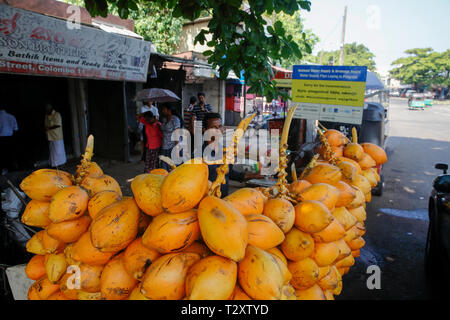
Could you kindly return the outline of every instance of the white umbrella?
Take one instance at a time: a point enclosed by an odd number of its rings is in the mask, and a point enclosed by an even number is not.
[[[167,89],[155,88],[150,88],[148,89],[144,89],[138,92],[135,98],[135,101],[150,102],[148,101],[155,102],[163,103],[166,102],[174,102],[182,100],[176,95],[176,94],[171,91]]]

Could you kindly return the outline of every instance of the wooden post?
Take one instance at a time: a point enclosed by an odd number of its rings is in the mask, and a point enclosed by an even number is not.
[[[128,125],[127,104],[126,87],[126,83],[124,80],[122,85],[123,97],[123,114],[124,130],[124,150],[123,148],[124,156],[124,160],[126,163],[130,161],[129,143],[128,134]]]
[[[79,105],[78,100],[79,93],[76,89],[75,82],[79,80],[72,78],[67,79],[68,83],[69,95],[69,102],[71,119],[72,133],[73,156],[77,158],[81,156],[80,133],[79,123],[78,118],[78,114],[77,110]]]
[[[86,146],[86,142],[88,137],[87,133],[89,128],[88,127],[88,112],[87,114],[88,108],[87,85],[87,80],[82,80],[80,79],[75,82],[76,91],[79,96],[79,102],[77,107],[78,117],[78,122],[80,133],[80,149],[85,151]]]

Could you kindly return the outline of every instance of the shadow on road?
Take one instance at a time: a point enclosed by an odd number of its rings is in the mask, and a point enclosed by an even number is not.
[[[361,257],[356,259],[356,263],[343,278],[343,289],[342,294],[336,298],[340,300],[349,299],[390,300],[431,299],[431,293],[424,271],[424,254],[428,225],[427,208],[433,180],[443,172],[434,169],[435,164],[441,162],[450,163],[450,141],[393,136],[388,138],[387,151],[389,160],[383,169],[385,184],[384,192],[382,197],[373,197],[367,208],[367,219],[365,223],[367,232],[364,238],[367,244],[361,251]],[[381,289],[368,290],[366,283],[371,274],[366,273],[369,265],[378,265],[381,270]],[[416,136],[421,133],[415,132]]]
[[[385,180],[385,194],[384,199],[390,207],[394,207],[398,209],[411,210],[421,208],[426,208],[428,204],[428,197],[432,187],[433,180],[442,172],[434,168],[435,164],[441,162],[450,163],[450,142],[429,139],[425,139],[402,137],[389,137],[387,150],[389,161],[383,168],[383,173]]]

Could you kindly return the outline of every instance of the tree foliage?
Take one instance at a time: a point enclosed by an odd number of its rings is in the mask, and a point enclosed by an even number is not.
[[[135,32],[143,36],[145,40],[152,42],[156,47],[158,52],[166,54],[173,54],[179,42],[184,20],[183,18],[177,18],[173,17],[171,9],[165,8],[161,9],[152,2],[147,5],[138,4],[139,11],[133,11],[131,17],[135,23]]]
[[[412,84],[416,86],[419,84],[426,85],[433,85],[450,86],[450,49],[442,53],[436,52],[431,48],[416,48],[404,51],[407,56],[398,59],[392,62],[393,68],[390,72],[391,76],[405,84]]]
[[[301,51],[304,53],[301,59],[293,55],[286,58],[282,58],[280,62],[281,66],[288,69],[291,69],[293,65],[300,64],[306,60],[311,62],[311,57],[312,51],[317,43],[319,42],[319,38],[312,30],[304,28],[303,22],[300,15],[301,11],[296,11],[293,15],[289,15],[283,12],[276,14],[272,19],[273,22],[280,21],[285,29],[287,35],[291,35],[293,37],[293,41],[299,46]]]
[[[307,0],[250,0],[245,2],[240,0],[102,0],[84,0],[86,9],[94,16],[98,15],[105,16],[108,12],[108,6],[117,8],[120,17],[127,18],[146,7],[155,6],[160,10],[170,9],[173,17],[194,20],[206,12],[212,17],[206,30],[202,30],[195,38],[195,43],[206,44],[213,49],[203,52],[214,69],[218,66],[221,79],[225,79],[232,69],[237,75],[244,71],[247,85],[250,86],[249,92],[263,95],[270,99],[276,98],[280,94],[284,96],[271,80],[273,73],[271,66],[271,62],[289,58],[293,56],[299,59],[303,58],[302,49],[304,49],[307,53],[311,51],[309,46],[300,47],[293,35],[289,34],[281,21],[276,21],[273,26],[269,25],[262,15],[278,14],[282,12],[291,16],[301,9],[310,10],[311,2]],[[299,37],[306,39],[306,33],[300,32]],[[211,40],[207,42],[207,36],[211,36]]]
[[[369,71],[376,71],[376,64],[374,60],[375,55],[364,45],[353,42],[354,43],[344,44],[344,65],[349,66],[367,66]],[[319,52],[317,56],[315,56],[313,62],[320,63],[321,56],[322,54],[322,65],[338,65],[339,63],[340,50],[336,50],[334,51],[327,51]]]

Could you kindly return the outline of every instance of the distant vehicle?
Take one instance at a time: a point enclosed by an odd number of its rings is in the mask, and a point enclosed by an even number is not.
[[[434,99],[434,94],[432,92],[428,91],[424,93],[424,103],[426,107],[431,107],[433,105]]]
[[[450,230],[450,175],[447,174],[448,164],[436,164],[435,168],[443,171],[443,174],[434,179],[433,188],[430,195],[428,208],[429,222],[427,238],[425,250],[425,270],[434,292],[439,298],[443,298],[443,295],[449,295],[448,287],[450,284],[450,240],[449,236]]]
[[[418,93],[417,92],[416,90],[407,90],[405,94],[406,99],[407,98],[410,98],[414,93]]]
[[[400,97],[400,91],[396,90],[392,90],[389,95],[392,97]]]
[[[414,93],[410,98],[409,96],[408,103],[409,109],[413,110],[416,109],[424,110],[425,105],[424,96],[423,94],[418,93]]]

